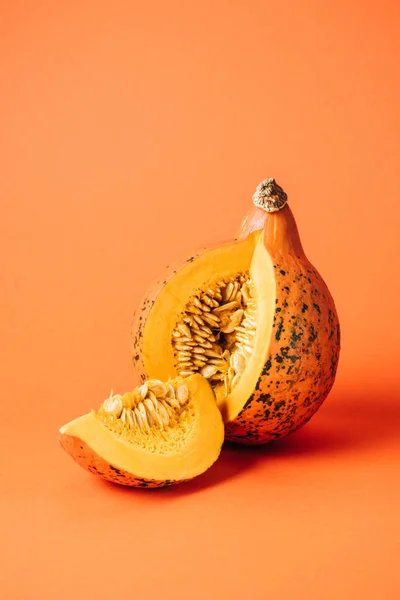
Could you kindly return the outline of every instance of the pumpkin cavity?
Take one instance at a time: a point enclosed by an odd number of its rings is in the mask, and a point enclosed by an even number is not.
[[[218,395],[228,395],[237,384],[246,367],[247,361],[253,351],[256,328],[256,302],[254,297],[252,281],[248,273],[240,273],[205,284],[190,297],[184,309],[179,315],[172,333],[171,343],[173,348],[175,369],[180,376],[186,377],[198,372],[207,379]]]
[[[143,448],[149,451],[161,453],[179,449],[193,435],[196,409],[192,396],[182,377],[164,382],[154,379],[149,380],[124,395],[115,394],[111,391],[110,396],[103,401],[98,411],[94,413],[110,431],[120,438],[129,443]]]

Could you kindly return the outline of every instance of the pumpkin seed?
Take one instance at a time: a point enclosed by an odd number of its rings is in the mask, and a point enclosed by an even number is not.
[[[218,370],[217,366],[209,364],[209,365],[203,367],[200,371],[201,375],[206,378],[208,379],[218,371]]]
[[[208,337],[213,334],[212,333],[210,329],[210,334],[208,331],[204,331],[204,328],[200,328],[199,330],[195,332],[194,339],[195,340],[199,342],[200,341],[202,341],[209,338]]]
[[[200,327],[204,325],[204,322],[202,318],[197,315],[195,315],[194,314],[193,319],[195,322],[195,324],[200,325]],[[197,326],[196,329],[198,329]]]
[[[167,398],[166,400],[169,404],[171,407],[180,409],[180,405],[179,403],[175,397],[171,398]]]
[[[196,347],[198,348],[193,348],[193,354],[205,354],[206,350],[207,349],[200,347]]]
[[[139,392],[140,398],[143,399],[145,398],[148,392],[148,385],[149,384],[145,383],[144,384],[140,386],[138,390]]]
[[[143,402],[146,409],[148,415],[150,415],[154,420],[154,415],[156,411],[152,401],[148,398],[146,398]]]
[[[179,386],[178,387],[176,391],[176,397],[180,404],[182,405],[186,403],[189,397],[189,391],[187,386],[183,384]]]
[[[136,421],[138,425],[139,428],[143,428],[144,424],[140,411],[139,411],[137,407],[136,409],[135,407],[134,412],[136,419]]]
[[[183,334],[184,335],[188,337],[192,337],[191,336],[190,328],[184,323],[179,323],[178,322],[177,327]]]
[[[243,309],[238,309],[230,318],[228,324],[220,330],[224,333],[232,333],[235,329],[240,323],[242,319],[244,313]]]
[[[181,369],[188,369],[193,367],[193,363],[190,359],[190,361],[185,361],[183,358],[181,362],[179,359],[177,367],[178,366]]]
[[[213,309],[212,314],[219,314],[223,312],[228,311],[234,308],[237,308],[239,305],[236,300],[235,301],[229,302],[225,304],[221,305],[217,308]]]
[[[231,365],[234,369],[236,373],[236,374],[240,375],[244,372],[246,363],[244,356],[240,352],[236,352],[232,355],[231,360]]]
[[[187,308],[188,312],[192,313],[194,315],[201,315],[202,313],[202,311],[198,308],[196,306],[192,305]]]
[[[222,293],[222,295],[224,302],[228,302],[234,288],[233,283],[231,282],[229,282],[223,290]]]
[[[193,364],[197,367],[203,367],[207,362],[207,360],[205,356],[202,360],[197,358],[193,360]]]
[[[176,349],[182,351],[190,351],[192,350],[192,346],[185,344],[177,343],[175,346]]]
[[[222,381],[226,378],[225,377],[224,373],[221,373],[219,372],[215,374],[209,379],[211,379],[215,381]]]
[[[201,299],[203,303],[207,305],[208,307],[212,307],[213,305],[213,301],[207,294],[203,294]]]
[[[119,418],[124,407],[122,399],[122,396],[118,395],[113,395],[113,390],[111,390],[110,396],[103,402],[102,406],[105,412],[113,415],[114,417]]]
[[[241,290],[242,295],[245,302],[247,303],[251,296],[250,297],[250,292],[248,286],[245,284],[243,284]]]
[[[240,284],[237,280],[233,283],[233,287],[230,295],[227,299],[229,302],[235,299],[237,294],[239,290]]]
[[[140,402],[137,407],[143,419],[143,420],[147,420],[147,414],[144,406],[142,402]]]
[[[206,357],[215,358],[219,358],[221,357],[221,353],[215,352],[214,350],[210,349],[208,351],[207,349],[204,355]]]
[[[136,418],[134,421],[134,414],[132,410],[127,410],[126,413],[126,422],[129,427],[134,428],[136,424]]]
[[[169,415],[165,407],[161,402],[159,405],[159,414],[161,417],[163,421],[164,425],[168,426],[169,424],[170,418],[169,420]]]

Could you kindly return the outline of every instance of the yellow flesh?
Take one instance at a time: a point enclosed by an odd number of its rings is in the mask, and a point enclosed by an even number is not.
[[[272,331],[273,319],[275,307],[275,282],[273,264],[263,242],[263,237],[259,236],[252,256],[249,270],[253,285],[253,294],[256,301],[257,311],[256,319],[257,323],[253,352],[246,362],[246,368],[237,385],[226,398],[218,398],[218,404],[223,415],[225,421],[233,420],[241,410],[244,404],[254,391],[257,382],[263,368]]]
[[[254,242],[251,235],[246,240],[232,244],[228,244],[206,252],[182,268],[167,282],[158,295],[152,308],[149,313],[143,333],[143,360],[148,377],[153,377],[152,373],[157,373],[157,379],[165,380],[176,375],[176,370],[174,366],[174,352],[171,344],[165,344],[165,340],[171,340],[173,330],[176,324],[178,315],[183,312],[188,300],[193,294],[196,288],[202,289],[208,287],[206,282],[214,282],[216,275],[220,278],[232,275],[232,264],[235,268],[235,272],[248,270]],[[147,336],[147,331],[151,331],[153,333]]]
[[[176,376],[177,372],[175,367],[174,352],[171,340],[179,315],[183,312],[188,301],[198,290],[205,290],[217,280],[248,271],[253,282],[253,292],[257,306],[257,324],[253,353],[247,361],[245,371],[242,375],[239,382],[228,396],[224,397],[221,386],[217,386],[213,389],[217,395],[217,402],[226,421],[233,419],[240,411],[248,398],[253,392],[263,366],[272,330],[275,296],[275,281],[272,261],[263,243],[263,232],[256,231],[243,241],[230,243],[208,251],[196,258],[181,269],[167,282],[158,295],[147,319],[143,334],[143,359],[147,377],[163,379]]]
[[[184,409],[189,405],[191,435],[177,441],[177,435],[174,427],[167,428],[163,433],[164,437],[163,443],[157,447],[152,446],[152,433],[148,433],[148,446],[139,445],[129,442],[122,435],[117,435],[104,425],[101,419],[95,413],[90,413],[76,419],[61,428],[60,433],[82,439],[93,451],[107,462],[117,468],[122,469],[140,478],[159,480],[175,480],[188,479],[206,470],[216,459],[223,441],[223,424],[210,386],[204,378],[197,374],[186,379],[185,382],[189,389],[190,398]]]

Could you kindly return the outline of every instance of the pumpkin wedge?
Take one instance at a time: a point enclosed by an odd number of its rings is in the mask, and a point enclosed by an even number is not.
[[[65,451],[83,468],[107,480],[124,485],[145,488],[163,487],[189,480],[203,473],[218,459],[224,437],[224,428],[221,415],[215,403],[215,397],[207,380],[198,374],[186,378],[178,377],[165,383],[159,380],[151,380],[123,395],[110,394],[97,411],[92,411],[68,423],[60,429],[60,442]]]
[[[333,299],[323,279],[307,258],[302,247],[294,217],[287,203],[287,196],[272,178],[259,185],[253,197],[254,207],[245,215],[238,239],[200,251],[170,271],[146,296],[136,312],[133,334],[133,362],[142,381],[148,377],[164,379],[178,375],[187,378],[198,372],[210,381],[225,422],[226,439],[245,444],[262,444],[282,437],[302,426],[313,416],[327,396],[334,382],[340,352],[340,328]]]

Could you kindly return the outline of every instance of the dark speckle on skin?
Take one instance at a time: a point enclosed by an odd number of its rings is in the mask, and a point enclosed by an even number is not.
[[[290,345],[292,349],[295,349],[297,346],[297,341],[298,343],[301,339],[303,335],[303,331],[299,329],[296,333],[296,328],[292,328],[292,331],[290,339]]]
[[[279,341],[284,330],[284,322],[282,317],[281,317],[275,334],[275,338],[278,342]]]
[[[287,404],[285,400],[281,400],[281,401],[276,402],[274,406],[274,411],[278,411]]]
[[[310,327],[310,335],[308,339],[309,343],[311,344],[317,339],[318,335],[317,331],[315,329],[313,324],[311,322]]]
[[[320,306],[316,303],[313,303],[313,306],[318,313],[321,314]]]

